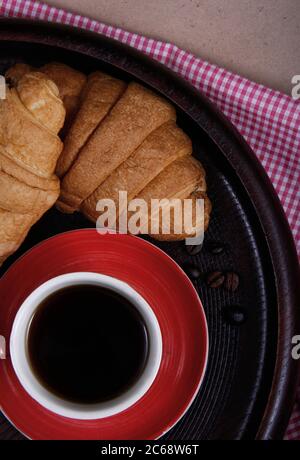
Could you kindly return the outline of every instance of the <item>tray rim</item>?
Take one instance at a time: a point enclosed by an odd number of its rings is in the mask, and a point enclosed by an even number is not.
[[[90,48],[107,45],[131,57],[162,77],[171,80],[178,91],[191,97],[196,105],[200,105],[208,121],[205,125],[195,120],[215,143],[238,177],[254,207],[265,237],[273,267],[276,287],[278,316],[279,323],[275,369],[269,398],[255,439],[279,439],[283,437],[293,407],[300,371],[298,361],[291,359],[291,338],[300,331],[300,316],[299,312],[300,298],[300,274],[298,258],[293,237],[285,214],[276,192],[262,165],[248,144],[222,112],[202,93],[167,67],[129,46],[96,33],[64,25],[40,21],[0,18],[0,42],[26,42],[60,47],[66,50],[82,52],[82,46],[90,45]],[[164,93],[162,89],[152,85],[157,90]],[[88,56],[94,57],[87,51]],[[134,75],[138,75],[138,68]]]

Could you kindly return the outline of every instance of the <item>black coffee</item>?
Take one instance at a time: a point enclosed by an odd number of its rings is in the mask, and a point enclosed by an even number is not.
[[[28,355],[33,370],[40,382],[56,395],[68,400],[79,403],[95,403],[109,400],[119,395],[131,386],[139,377],[145,366],[148,354],[148,336],[146,327],[142,317],[136,309],[127,299],[108,289],[90,285],[79,285],[65,288],[54,293],[42,302],[33,316],[28,333]]]

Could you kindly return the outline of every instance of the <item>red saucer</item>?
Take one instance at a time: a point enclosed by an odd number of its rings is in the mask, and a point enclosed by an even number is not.
[[[13,370],[9,356],[4,360],[0,360],[0,408],[15,427],[31,439],[156,439],[171,428],[186,411],[196,394],[205,372],[208,349],[208,336],[205,315],[200,301],[192,284],[182,270],[170,257],[154,246],[138,237],[114,234],[100,235],[93,228],[60,234],[36,246],[15,262],[0,280],[0,334],[5,336],[8,344],[11,329],[17,310],[25,298],[42,283],[53,277],[70,272],[89,271],[110,275],[125,281],[138,291],[152,307],[160,324],[163,340],[163,351],[161,367],[154,383],[145,395],[133,406],[119,414],[99,420],[78,420],[62,417],[47,410],[32,399],[21,386]]]

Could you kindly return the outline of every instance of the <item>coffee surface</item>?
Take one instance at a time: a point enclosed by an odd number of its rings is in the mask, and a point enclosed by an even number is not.
[[[32,370],[41,383],[50,391],[56,395],[70,401],[89,404],[106,401],[118,396],[135,383],[145,366],[148,354],[148,334],[143,318],[133,305],[122,296],[108,289],[92,285],[79,285],[65,288],[53,293],[40,304],[32,319],[28,333],[27,349]]]

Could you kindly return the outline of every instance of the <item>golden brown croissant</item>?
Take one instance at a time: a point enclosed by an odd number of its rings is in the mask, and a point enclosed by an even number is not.
[[[84,74],[62,63],[52,62],[41,67],[38,71],[45,73],[49,79],[51,79],[57,86],[59,90],[59,95],[63,102],[66,112],[66,117],[62,135],[64,137],[65,133],[70,125],[78,109],[81,93],[86,83],[87,78]]]
[[[126,191],[128,201],[137,198],[143,199],[149,206],[152,198],[160,200],[167,198],[189,199],[195,204],[199,198],[204,200],[204,215],[200,219],[195,212],[195,206],[191,210],[191,228],[185,229],[180,233],[175,233],[174,219],[171,215],[170,232],[163,235],[162,222],[163,209],[155,217],[151,216],[160,232],[153,237],[163,240],[174,240],[183,239],[194,234],[194,230],[208,226],[211,205],[206,193],[205,171],[199,162],[191,157],[192,147],[190,139],[176,124],[176,114],[174,108],[164,99],[153,92],[134,82],[127,84],[101,72],[93,72],[87,79],[79,72],[63,64],[51,63],[39,69],[55,80],[67,109],[68,121],[64,129],[64,148],[58,162],[56,172],[62,178],[61,193],[56,207],[65,212],[71,213],[78,209],[95,222],[100,214],[95,207],[100,199],[113,199],[120,214],[127,209],[118,209],[118,196],[120,191]],[[9,71],[12,82],[18,81],[21,75],[29,71],[24,64]],[[117,215],[114,224],[119,224]],[[149,233],[151,229],[147,228],[144,232]]]
[[[87,78],[84,74],[62,63],[53,62],[40,67],[42,68],[37,69],[23,63],[18,63],[8,69],[5,75],[6,79],[12,86],[16,86],[20,79],[26,74],[33,71],[38,71],[46,74],[49,79],[55,83],[58,88],[60,97],[64,104],[66,112],[64,127],[64,131],[67,130],[76,112],[77,112],[80,100],[81,94],[86,83]]]
[[[126,84],[122,81],[118,80],[100,72],[93,72],[88,78],[86,86],[84,88],[80,99],[81,101],[77,115],[64,140],[64,150],[58,162],[56,171],[58,176],[61,177],[67,172],[78,156],[80,149],[84,146],[88,139],[119,98],[126,88]]]
[[[155,221],[154,228],[160,232],[150,235],[154,238],[161,241],[177,241],[196,236],[197,231],[201,234],[202,228],[204,232],[208,227],[211,208],[211,203],[206,194],[206,193],[195,191],[188,196],[187,199],[191,200],[191,208],[187,210],[192,219],[186,221],[191,223],[191,225],[187,225],[179,232],[176,231],[174,215],[173,209],[171,207],[170,218],[170,223],[168,228],[163,228],[162,221],[163,223],[162,215],[163,209],[161,209],[158,216],[156,216]],[[204,213],[196,213],[197,200],[201,199],[204,201]],[[181,218],[180,223],[184,221],[184,208],[182,207],[180,212]],[[147,233],[151,233],[151,227]]]
[[[150,220],[150,212],[147,218],[147,226],[141,229],[141,233],[151,233],[155,228],[157,233],[152,233],[152,236],[161,240],[178,240],[194,236],[193,228],[201,229],[203,224],[203,229],[207,228],[211,207],[210,202],[206,194],[206,190],[205,171],[199,162],[194,158],[190,156],[186,156],[173,162],[168,166],[147,185],[136,197],[143,200],[147,203],[149,211],[151,210],[151,200],[156,199],[161,201],[161,205],[157,212],[152,212]],[[170,230],[166,231],[162,224],[162,218],[164,210],[169,212],[169,203],[160,200],[169,200],[178,199],[182,200],[187,199],[192,199],[192,205],[191,212],[192,218],[189,232],[176,233],[174,230],[174,213],[170,212],[170,223],[166,222],[169,226]],[[196,199],[204,199],[204,215],[200,215],[199,219],[196,219]],[[181,219],[180,224],[184,222]]]
[[[63,179],[60,200],[75,210],[80,208],[81,204],[122,162],[126,160],[151,132],[167,121],[176,118],[175,109],[163,99],[136,83],[130,83],[123,95],[100,124],[80,151],[74,163]]]
[[[33,216],[30,214],[23,214],[7,211],[0,208],[0,266],[8,256],[15,252],[27,234],[33,220]]]
[[[15,251],[24,239],[32,225],[53,205],[59,194],[59,180],[54,174],[57,160],[62,150],[62,143],[57,135],[64,123],[65,111],[57,86],[43,74],[38,72],[30,72],[23,75],[15,82],[16,86],[11,89],[7,88],[6,99],[0,101],[0,264],[4,261],[6,257]]]
[[[125,84],[98,71],[88,77],[88,82],[82,94],[80,108],[66,136],[64,148],[58,164],[58,174],[62,177],[61,194],[57,205],[59,209],[65,212],[80,210],[91,220],[96,221],[100,213],[96,210],[97,202],[102,199],[112,199],[116,204],[117,217],[109,222],[118,225],[117,215],[127,210],[118,208],[118,195],[120,191],[126,191],[128,200],[141,197],[150,206],[151,199],[155,198],[159,199],[168,198],[190,199],[194,205],[191,212],[192,228],[175,235],[174,228],[174,219],[171,218],[169,235],[163,234],[161,214],[156,217],[160,233],[153,236],[159,239],[174,240],[182,239],[193,234],[193,228],[207,228],[211,205],[206,193],[205,171],[199,162],[191,157],[192,147],[190,139],[176,124],[176,114],[174,108],[164,99],[147,89],[136,83],[130,83],[125,90]],[[201,221],[195,213],[196,200],[200,198],[204,200],[204,214]],[[151,232],[148,227],[144,233]]]
[[[8,85],[12,87],[16,87],[17,84],[22,77],[26,74],[38,70],[27,64],[23,63],[17,63],[8,69],[5,74],[6,81]]]
[[[181,157],[192,154],[192,147],[191,142],[187,135],[176,125],[175,121],[171,121],[162,125],[151,133],[135,151],[132,155],[110,174],[106,180],[100,184],[98,188],[83,202],[81,209],[85,215],[93,220],[97,220],[98,214],[96,207],[98,200],[108,198],[113,199],[117,204],[119,191],[127,191],[127,196],[128,200],[135,198],[144,188],[144,187],[171,163],[175,160]],[[121,213],[123,209],[116,209]]]

